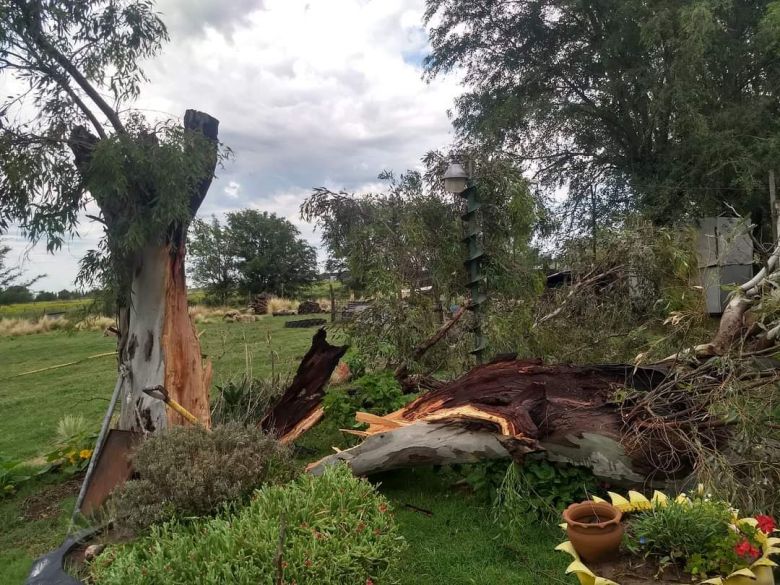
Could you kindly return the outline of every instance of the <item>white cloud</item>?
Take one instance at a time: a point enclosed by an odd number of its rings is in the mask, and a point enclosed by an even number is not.
[[[227,186],[223,190],[224,194],[229,197],[234,199],[238,197],[241,191],[241,186],[238,182],[234,181],[229,181]]]
[[[401,171],[418,166],[420,157],[430,149],[445,147],[452,139],[452,129],[446,114],[459,90],[457,77],[427,83],[422,80],[421,61],[427,50],[427,38],[421,24],[425,0],[241,0],[233,2],[214,0],[163,0],[159,7],[171,29],[172,41],[161,56],[146,66],[150,81],[138,106],[151,116],[182,115],[186,108],[202,109],[220,119],[220,139],[234,150],[235,159],[220,170],[200,211],[201,217],[250,206],[289,217],[309,240],[318,244],[318,237],[298,219],[298,207],[312,187],[324,185],[334,189],[360,190],[376,181],[377,174],[386,168]],[[46,289],[68,286],[76,272],[69,258],[46,270],[51,276],[39,284]],[[71,243],[71,254],[95,245],[97,233],[91,232],[88,238]],[[35,262],[44,262],[36,247]]]

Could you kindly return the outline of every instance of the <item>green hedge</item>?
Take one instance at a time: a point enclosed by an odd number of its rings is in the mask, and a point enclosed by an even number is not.
[[[396,564],[405,544],[398,531],[388,503],[367,481],[355,478],[345,466],[330,467],[321,478],[305,475],[284,486],[266,486],[259,490],[249,505],[233,514],[187,524],[173,522],[153,527],[150,535],[131,544],[112,547],[102,554],[91,567],[91,581],[100,585],[170,584],[198,584],[273,585],[280,582],[291,584],[376,584],[392,582]]]

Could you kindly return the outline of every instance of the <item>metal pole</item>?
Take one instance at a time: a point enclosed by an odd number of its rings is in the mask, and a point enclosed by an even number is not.
[[[769,184],[770,206],[771,221],[772,225],[773,242],[777,242],[778,238],[778,213],[776,197],[775,175],[774,170],[769,170]]]
[[[125,376],[125,371],[121,368],[108,408],[103,420],[89,464],[76,501],[68,529],[67,533],[70,534],[81,509],[88,487],[107,434],[110,423],[121,389]]]
[[[481,271],[481,266],[484,254],[480,240],[481,230],[477,213],[481,207],[478,196],[478,190],[476,185],[472,184],[460,195],[466,199],[466,211],[461,217],[464,223],[465,231],[463,239],[467,253],[465,264],[468,278],[467,285],[470,296],[470,302],[469,309],[474,313],[474,348],[471,352],[475,357],[478,365],[483,363],[483,354],[487,344],[482,332],[483,305],[487,300],[487,296],[484,292],[483,287],[484,277]]]
[[[332,280],[329,284],[329,288],[331,307],[331,318],[330,316],[331,323],[335,323],[336,319],[336,310],[335,295]]]

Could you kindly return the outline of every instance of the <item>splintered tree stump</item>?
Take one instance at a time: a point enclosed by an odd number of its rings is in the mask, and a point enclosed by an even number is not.
[[[369,424],[368,430],[354,433],[366,437],[360,445],[331,455],[309,466],[310,473],[321,473],[326,466],[342,461],[347,462],[355,474],[364,475],[395,468],[419,465],[459,463],[505,457],[520,460],[525,453],[545,450],[550,459],[588,466],[596,475],[618,483],[630,484],[644,481],[654,472],[639,450],[625,447],[622,440],[624,423],[618,409],[611,399],[616,389],[626,386],[646,391],[665,379],[665,371],[656,367],[637,368],[626,365],[543,365],[540,361],[512,360],[494,362],[475,368],[462,377],[425,394],[402,409],[383,417],[358,412],[357,421]]]
[[[349,346],[332,346],[326,340],[326,331],[320,328],[313,337],[312,345],[301,362],[291,384],[260,423],[263,430],[278,437],[284,444],[293,441],[301,434],[316,424],[323,416],[322,402],[327,384],[334,370],[347,350]]]

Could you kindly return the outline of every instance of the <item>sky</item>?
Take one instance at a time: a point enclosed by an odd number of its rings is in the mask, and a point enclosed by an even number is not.
[[[428,82],[423,80],[421,64],[430,47],[422,21],[425,0],[158,0],[157,5],[172,37],[160,55],[144,66],[149,80],[135,106],[151,118],[182,117],[187,107],[207,112],[220,120],[220,140],[234,151],[234,158],[219,170],[199,213],[202,218],[248,207],[276,213],[289,219],[313,245],[319,246],[319,235],[298,217],[298,207],[314,186],[362,193],[380,188],[376,175],[386,169],[398,172],[420,167],[420,158],[430,149],[445,148],[455,139],[447,112],[462,89],[456,75]],[[67,242],[57,254],[47,254],[43,245],[29,246],[18,229],[11,229],[2,241],[13,248],[9,260],[24,264],[28,276],[44,273],[48,276],[35,283],[34,290],[72,289],[80,258],[98,243],[100,226],[87,220],[80,223],[79,236]]]

